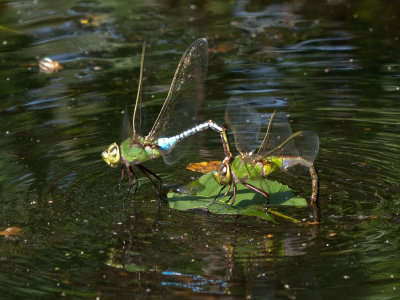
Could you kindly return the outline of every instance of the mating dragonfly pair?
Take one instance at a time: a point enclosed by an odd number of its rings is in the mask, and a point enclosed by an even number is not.
[[[269,197],[268,193],[248,183],[249,179],[262,179],[279,170],[287,170],[297,165],[305,167],[309,169],[312,181],[312,192],[310,204],[315,205],[318,194],[318,177],[313,163],[317,154],[319,145],[318,137],[315,133],[307,131],[300,131],[293,134],[289,123],[285,114],[281,112],[274,112],[268,115],[259,114],[249,106],[235,100],[231,101],[226,111],[226,120],[234,135],[236,148],[241,153],[234,158],[231,152],[225,128],[210,120],[193,127],[197,114],[197,100],[202,91],[201,87],[206,76],[208,61],[208,44],[205,38],[196,40],[185,52],[179,63],[163,106],[150,132],[144,136],[137,129],[142,123],[140,114],[145,46],[143,46],[138,91],[133,116],[131,123],[125,109],[124,117],[127,137],[120,145],[113,143],[101,155],[107,164],[113,167],[122,165],[122,180],[126,171],[128,175],[130,190],[132,186],[132,176],[136,183],[135,193],[138,185],[138,180],[133,169],[134,164],[160,191],[161,187],[161,178],[141,164],[146,161],[162,156],[167,164],[175,162],[178,157],[176,148],[180,141],[203,130],[211,129],[219,133],[224,151],[225,157],[217,169],[213,170],[212,175],[221,186],[220,194],[225,187],[229,187],[222,197],[226,197],[232,188],[232,195],[227,201],[231,201],[230,206],[235,203],[237,189],[235,185],[239,183],[263,195],[266,199],[266,210],[269,206]],[[261,144],[258,137],[265,132]],[[219,199],[219,193],[214,201],[210,205]],[[182,128],[191,128],[182,132]],[[158,179],[159,185],[153,179]],[[180,108],[186,109],[183,113]]]

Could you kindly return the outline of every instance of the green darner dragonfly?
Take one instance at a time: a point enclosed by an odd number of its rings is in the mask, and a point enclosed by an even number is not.
[[[161,186],[161,178],[141,164],[146,161],[162,156],[167,164],[175,163],[179,155],[175,155],[172,151],[179,142],[189,136],[209,128],[220,134],[226,155],[230,155],[225,129],[217,124],[210,120],[188,129],[196,122],[198,100],[203,91],[203,83],[206,76],[208,60],[208,44],[206,39],[202,38],[193,42],[185,52],[178,65],[167,96],[160,112],[149,133],[145,137],[140,133],[138,128],[143,123],[141,112],[141,92],[142,88],[145,45],[143,45],[138,89],[134,111],[131,124],[125,110],[124,121],[128,137],[119,145],[114,143],[101,153],[104,160],[110,167],[116,167],[121,164],[122,168],[121,183],[126,169],[129,180],[129,191],[132,186],[131,177],[136,181],[136,191],[138,184],[138,180],[132,168],[135,164],[160,192]],[[159,186],[154,182],[151,175],[160,182]]]
[[[256,112],[247,104],[240,103],[240,101],[231,100],[226,112],[226,120],[234,135],[235,139],[236,147],[240,154],[234,158],[231,162],[227,161],[221,163],[218,168],[211,173],[218,183],[223,186],[214,201],[208,204],[207,208],[218,200],[219,195],[225,188],[229,186],[223,197],[227,195],[233,186],[233,192],[227,203],[232,199],[231,205],[235,204],[236,196],[236,185],[239,183],[254,191],[259,193],[266,198],[266,211],[268,210],[269,204],[269,197],[268,193],[248,183],[249,179],[262,179],[280,170],[286,171],[295,166],[300,166],[308,168],[312,179],[312,192],[310,204],[314,206],[316,203],[318,195],[318,176],[313,163],[318,152],[319,146],[319,141],[318,137],[315,133],[308,131],[300,131],[292,133],[291,127],[286,116],[283,112],[274,112],[268,115],[264,115]],[[262,135],[263,124],[265,129],[265,135]]]

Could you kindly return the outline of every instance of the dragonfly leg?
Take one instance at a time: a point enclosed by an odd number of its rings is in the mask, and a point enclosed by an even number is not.
[[[231,197],[229,198],[227,202],[229,202],[232,198],[232,202],[229,204],[220,209],[217,213],[218,213],[223,210],[229,207],[233,206],[233,205],[235,202],[236,201],[237,187],[235,182],[232,182],[233,188],[233,193]]]
[[[266,198],[266,206],[265,210],[267,213],[270,205],[269,198],[269,194],[266,192],[250,184],[246,183],[242,183],[243,185],[252,190],[259,193]]]
[[[139,184],[138,178],[134,172],[132,166],[129,166],[128,172],[129,176],[131,173],[135,181],[135,188],[133,194],[133,199],[135,199],[136,192],[138,188]],[[131,183],[130,186],[132,186]]]
[[[126,200],[128,197],[130,193],[132,186],[130,185],[126,194],[123,200],[123,208],[125,208],[125,204]]]
[[[137,165],[137,166],[150,181],[157,190],[158,194],[160,195],[161,193],[162,181],[161,177],[160,177],[153,172],[149,169],[140,164]],[[151,177],[152,176],[158,180],[159,182],[159,184],[156,183]]]
[[[124,177],[125,172],[125,168],[122,166],[121,178],[120,179],[118,184],[119,186],[119,188]]]
[[[129,186],[133,185],[131,183],[131,170],[133,174],[133,170],[130,166],[127,168],[128,178]]]
[[[209,210],[209,207],[215,203],[219,200],[225,197],[227,193],[223,193],[225,194],[221,197],[219,197],[220,193],[226,188],[226,186],[222,186],[217,195],[214,199],[213,201],[208,204],[207,203],[206,209]],[[227,192],[229,192],[229,191],[231,187],[230,185]]]
[[[133,194],[133,201],[134,201],[136,193],[136,192],[138,188],[139,182],[138,184],[138,179],[131,166],[129,166],[128,168],[127,166],[127,170],[129,181],[129,188],[127,193],[125,197],[124,198],[123,202],[123,206],[125,206],[126,199],[127,199],[129,195],[133,185],[132,186],[131,181],[132,175],[135,181],[135,188]]]
[[[317,172],[313,164],[309,169],[312,181],[312,191],[310,205],[314,206],[316,203],[318,198],[319,188],[319,180]]]
[[[231,193],[233,194],[224,202],[228,204],[235,195],[235,192]],[[232,183],[229,188],[229,189],[224,195],[224,197],[227,196],[227,195],[233,185],[234,187],[233,191],[234,189],[235,191],[235,185]]]
[[[237,188],[236,184],[237,183],[233,182],[233,195],[232,195],[233,197],[231,205],[232,205],[236,202]]]
[[[230,184],[228,189],[224,194],[222,198],[221,196],[221,199],[227,196],[230,191],[233,184]],[[232,193],[232,196],[229,197],[228,200],[224,201],[227,203],[232,199],[233,195]]]
[[[114,193],[117,188],[119,190],[120,189],[123,178],[124,178],[125,169],[122,165],[122,172],[121,177],[118,182],[114,187],[112,191],[112,195]]]

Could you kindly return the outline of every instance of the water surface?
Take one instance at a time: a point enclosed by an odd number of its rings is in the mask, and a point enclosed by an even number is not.
[[[8,298],[108,298],[125,297],[184,298],[339,299],[395,299],[400,297],[399,250],[400,205],[398,161],[400,157],[400,123],[399,4],[389,1],[233,1],[49,1],[8,1],[0,3],[0,218],[1,230],[11,227],[22,228],[22,235],[1,237],[0,264],[1,294]],[[120,169],[111,169],[101,159],[100,154],[111,142],[118,141],[122,112],[126,105],[132,110],[136,94],[142,43],[146,38],[149,45],[144,95],[148,124],[156,118],[181,55],[191,42],[200,37],[207,37],[210,46],[206,96],[201,106],[199,120],[213,119],[223,124],[226,104],[234,97],[247,99],[261,111],[276,107],[288,113],[294,130],[312,130],[320,136],[320,150],[315,164],[320,175],[321,222],[319,226],[300,226],[284,221],[273,223],[250,217],[232,217],[170,210],[165,205],[159,208],[155,191],[146,179],[141,177],[135,203],[123,203],[127,182],[117,192],[111,193],[120,176]],[[188,162],[221,159],[223,155],[218,136],[212,132],[204,132],[191,141],[192,146],[178,163],[167,167],[161,159],[145,164],[161,176],[166,185],[188,182],[195,174],[184,169]],[[310,194],[311,184],[308,174],[288,173],[275,177],[306,198]],[[37,63],[44,56],[57,61],[65,68],[50,74],[40,72]],[[282,212],[300,219],[311,220],[311,209],[281,208]]]

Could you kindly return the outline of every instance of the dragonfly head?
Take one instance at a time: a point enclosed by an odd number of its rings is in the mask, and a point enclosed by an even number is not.
[[[230,184],[232,180],[231,173],[231,167],[229,163],[221,163],[218,168],[218,169],[213,171],[212,174],[212,175],[217,182],[221,185],[223,185],[225,186]]]
[[[102,152],[102,157],[103,159],[109,166],[114,167],[118,166],[120,162],[120,152],[119,147],[116,143],[112,143],[107,149]]]

